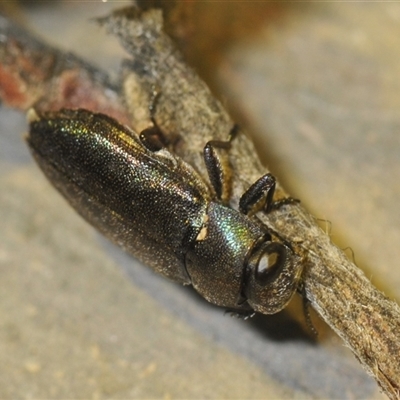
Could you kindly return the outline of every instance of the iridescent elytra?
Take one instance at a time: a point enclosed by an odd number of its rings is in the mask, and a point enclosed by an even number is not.
[[[222,194],[228,192],[223,167],[218,158],[218,149],[222,148],[229,152],[230,141],[235,139],[233,134],[225,141],[209,141],[204,148],[204,158],[210,180],[206,183],[193,167],[161,146],[155,146],[148,140],[108,116],[84,110],[62,110],[58,112],[38,112],[32,109],[29,113],[30,129],[27,141],[33,156],[46,176],[79,214],[111,240],[162,275],[177,282],[192,286],[209,302],[246,315],[256,312],[272,314],[284,308],[297,290],[302,270],[302,263],[291,247],[259,220],[253,210],[261,205],[264,213],[272,210],[275,179],[271,174],[264,175],[243,193],[237,210],[229,206]]]

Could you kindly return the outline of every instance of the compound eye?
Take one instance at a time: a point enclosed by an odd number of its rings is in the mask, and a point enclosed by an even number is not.
[[[261,285],[265,285],[275,280],[285,266],[287,256],[285,246],[279,243],[270,242],[265,245],[260,253],[260,257],[256,266],[255,271],[255,281]]]
[[[294,253],[290,247],[279,241],[271,241],[271,237],[267,236],[262,243],[255,247],[247,263],[243,280],[242,293],[243,297],[254,310],[266,314],[273,314],[283,309],[288,303],[295,293],[300,281],[303,265],[300,258]]]

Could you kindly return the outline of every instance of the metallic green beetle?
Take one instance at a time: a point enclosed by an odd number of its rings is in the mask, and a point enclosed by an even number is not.
[[[164,148],[126,128],[107,116],[83,110],[65,110],[55,113],[38,113],[31,109],[29,114],[30,130],[27,140],[34,157],[47,177],[68,201],[82,216],[111,240],[166,277],[183,284],[190,284],[205,298],[212,303],[247,315],[255,311],[271,315],[285,307],[297,289],[302,271],[302,263],[290,246],[282,240],[255,216],[248,215],[257,204],[264,202],[264,210],[270,211],[276,180],[269,174],[262,177],[246,191],[240,199],[239,211],[229,207],[221,201],[221,188],[223,184],[223,174],[215,152],[216,147],[229,148],[230,142],[209,141],[204,150],[204,157],[211,184],[205,182],[191,166]]]

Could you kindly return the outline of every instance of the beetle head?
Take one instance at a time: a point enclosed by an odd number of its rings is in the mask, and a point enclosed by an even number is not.
[[[268,240],[263,242],[253,250],[248,258],[243,287],[243,295],[251,307],[256,311],[265,314],[273,314],[278,312],[286,306],[296,291],[300,280],[303,267],[300,258],[285,244],[274,237],[274,241]]]
[[[299,259],[291,249],[277,238],[271,235],[265,226],[230,208],[211,202],[208,208],[206,220],[196,240],[186,254],[185,263],[187,272],[195,289],[211,303],[231,309],[246,310],[253,310],[266,314],[273,314],[284,308],[291,298],[296,290],[300,279],[302,264]]]

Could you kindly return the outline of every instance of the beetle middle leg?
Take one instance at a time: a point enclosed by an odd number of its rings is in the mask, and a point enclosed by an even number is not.
[[[217,153],[217,149],[229,150],[231,146],[231,142],[236,136],[240,127],[235,123],[229,134],[229,138],[225,141],[221,140],[212,140],[208,142],[204,148],[203,152],[205,164],[211,184],[216,194],[217,198],[227,205],[230,197],[231,187],[231,168],[227,159],[220,158]]]

